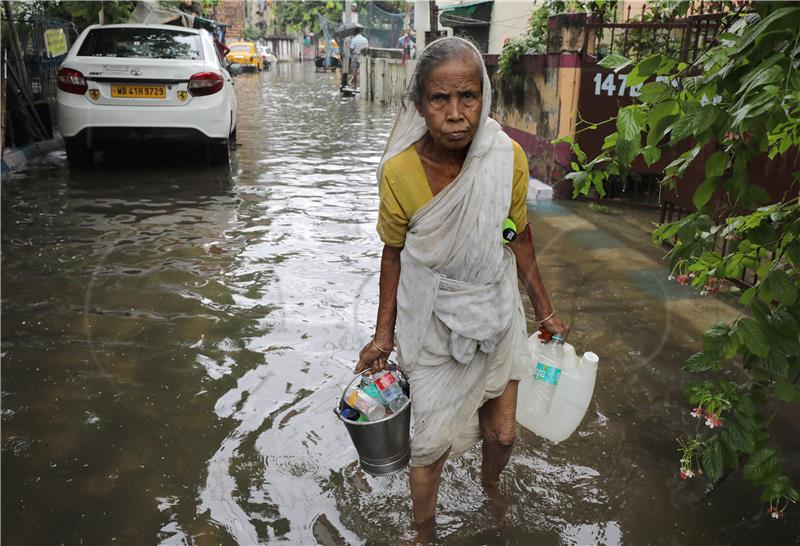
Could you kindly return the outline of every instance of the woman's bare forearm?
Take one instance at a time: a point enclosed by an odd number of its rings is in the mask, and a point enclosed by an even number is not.
[[[394,343],[394,333],[397,309],[397,293],[400,275],[400,255],[401,249],[385,245],[382,252],[379,288],[379,302],[375,335],[375,342],[382,347],[391,347]]]
[[[521,280],[534,308],[536,315],[539,320],[543,319],[552,313],[553,309],[543,282],[535,255],[535,250],[529,226],[509,245],[516,256],[518,278]]]

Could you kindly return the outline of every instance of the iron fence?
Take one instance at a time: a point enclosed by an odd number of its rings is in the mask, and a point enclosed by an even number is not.
[[[63,31],[67,51],[77,34],[77,30],[74,24],[60,19],[45,17],[37,17],[30,19],[14,19],[10,21],[4,20],[4,24],[14,23],[21,47],[23,66],[31,97],[35,102],[54,103],[56,94],[56,81],[58,68],[66,55],[66,50],[63,54],[51,55],[48,51],[46,36],[47,31]],[[9,32],[3,32],[3,48],[7,49],[9,45],[8,40]]]

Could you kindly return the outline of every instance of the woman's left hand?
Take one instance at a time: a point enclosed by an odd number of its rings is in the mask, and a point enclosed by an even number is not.
[[[541,322],[540,326],[544,328],[553,335],[559,335],[565,342],[569,334],[570,329],[569,325],[561,321],[557,316],[553,315],[546,320]]]

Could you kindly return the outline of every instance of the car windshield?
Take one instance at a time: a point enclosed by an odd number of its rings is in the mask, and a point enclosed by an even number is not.
[[[98,28],[90,31],[80,48],[77,56],[132,58],[185,59],[194,60],[203,58],[200,34],[176,30],[149,28]]]
[[[249,52],[251,48],[250,45],[246,44],[235,44],[230,46],[231,51],[240,51]]]

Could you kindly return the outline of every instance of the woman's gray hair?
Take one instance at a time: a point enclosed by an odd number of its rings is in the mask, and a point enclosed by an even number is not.
[[[477,48],[469,41],[460,37],[444,37],[431,42],[422,52],[418,58],[416,69],[407,93],[407,100],[416,105],[420,104],[425,94],[425,81],[432,70],[442,63],[455,58],[471,58],[475,60],[479,72],[479,77],[481,84],[481,92],[483,92],[483,83],[484,61]]]

